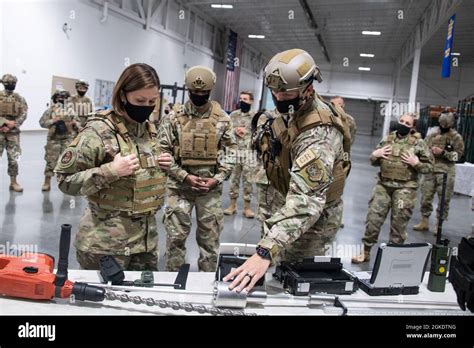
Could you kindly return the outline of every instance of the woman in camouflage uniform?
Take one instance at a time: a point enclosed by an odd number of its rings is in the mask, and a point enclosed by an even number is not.
[[[157,270],[158,256],[158,234],[155,216],[163,201],[165,178],[163,170],[167,170],[170,162],[169,155],[159,155],[156,127],[148,119],[159,97],[159,79],[157,73],[151,66],[144,64],[133,64],[124,70],[114,89],[112,100],[113,109],[99,112],[91,116],[79,134],[63,153],[56,167],[60,191],[72,195],[86,195],[89,203],[81,220],[75,244],[79,263],[85,269],[99,269],[99,259],[104,255],[113,255],[122,267],[128,270]]]

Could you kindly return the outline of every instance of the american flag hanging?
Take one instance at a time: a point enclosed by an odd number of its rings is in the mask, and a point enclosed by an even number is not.
[[[230,30],[227,49],[226,62],[225,90],[224,99],[223,109],[229,112],[235,109],[238,102],[238,94],[240,75],[240,69],[242,46],[242,41],[238,37],[237,33]]]

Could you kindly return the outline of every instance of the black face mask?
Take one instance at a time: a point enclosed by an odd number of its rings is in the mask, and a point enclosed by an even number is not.
[[[445,133],[450,132],[448,131],[452,128],[449,127],[447,128],[439,126],[441,133]]]
[[[58,103],[62,105],[64,105],[65,101],[64,99],[58,99],[57,98],[56,103]]]
[[[299,109],[300,105],[300,98],[298,95],[296,98],[288,100],[280,101],[278,101],[273,93],[272,94],[272,98],[275,105],[279,113],[286,114],[289,112],[291,106],[293,107],[293,111],[295,112]]]
[[[16,87],[16,84],[4,84],[4,86],[5,90],[10,91],[14,91]]]
[[[155,108],[155,105],[149,106],[144,106],[136,105],[132,104],[127,100],[124,106],[124,108],[128,116],[135,121],[139,123],[142,123],[146,121],[149,117]]]
[[[170,112],[170,110],[164,110],[164,112],[167,116]]]
[[[86,94],[86,91],[77,91],[78,95],[82,97],[83,96]]]
[[[400,123],[398,123],[397,126],[397,131],[398,135],[402,136],[406,136],[410,131],[411,129],[412,128]]]
[[[251,105],[252,104],[249,104],[243,101],[240,101],[240,108],[242,112],[246,113],[250,111]]]
[[[195,106],[200,107],[204,105],[208,102],[210,97],[210,93],[204,94],[206,95],[198,95],[191,92],[189,92],[189,97],[191,101]]]

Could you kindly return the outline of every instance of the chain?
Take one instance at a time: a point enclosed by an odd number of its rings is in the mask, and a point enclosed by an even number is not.
[[[184,310],[187,312],[197,312],[201,314],[210,314],[216,316],[257,316],[253,313],[246,313],[243,311],[227,309],[223,309],[215,307],[207,307],[203,305],[197,305],[187,302],[183,302],[162,300],[158,300],[150,297],[146,298],[137,295],[135,296],[130,296],[126,294],[117,294],[109,290],[106,293],[106,299],[112,301],[120,301],[124,303],[129,302],[133,303],[137,305],[141,304],[145,304],[148,306],[157,306],[161,308],[171,308],[174,310]]]

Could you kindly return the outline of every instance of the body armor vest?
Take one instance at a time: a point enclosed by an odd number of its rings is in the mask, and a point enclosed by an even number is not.
[[[19,115],[20,117],[20,109],[16,99],[13,94],[9,95],[7,95],[4,93],[0,93],[0,116],[4,117],[11,121],[11,120],[15,120]]]
[[[100,208],[108,210],[118,210],[132,215],[153,212],[160,208],[163,203],[165,190],[166,178],[165,174],[161,171],[158,165],[158,144],[156,139],[157,131],[153,123],[146,121],[147,132],[145,132],[146,142],[150,144],[151,151],[147,153],[133,142],[126,127],[116,115],[110,110],[108,110],[90,118],[87,122],[99,120],[106,123],[108,127],[114,130],[119,147],[119,152],[123,157],[134,153],[139,160],[140,168],[133,175],[122,177],[118,180],[110,184],[111,188],[103,189],[88,197],[92,201],[98,204]]]
[[[286,122],[282,116],[271,120],[271,129],[261,137],[261,143],[262,159],[267,175],[268,179],[272,186],[284,195],[289,191],[290,171],[292,167],[291,153],[292,143],[300,133],[318,126],[332,126],[337,128],[343,135],[343,145],[344,151],[348,154],[350,153],[351,140],[349,128],[343,112],[339,111],[331,104],[325,103],[329,107],[331,111],[319,108],[303,115],[297,116],[296,120],[287,126]],[[329,203],[338,200],[342,195],[346,178],[350,169],[350,162],[349,155],[343,160],[336,160],[333,166],[333,170],[332,174],[333,180],[326,194],[326,202]]]
[[[218,156],[217,125],[220,116],[222,112],[219,103],[212,102],[209,118],[192,118],[183,113],[177,113],[177,118],[178,122],[181,127],[181,133],[179,141],[179,146],[175,150],[175,155],[183,166],[195,166],[216,165]]]
[[[391,145],[391,154],[387,156],[388,159],[381,158],[381,177],[385,179],[403,181],[407,181],[416,180],[417,176],[416,170],[411,166],[402,162],[401,154],[410,152],[414,154],[415,144],[420,137],[419,133],[409,134],[406,142],[395,142],[396,134],[393,133],[387,136],[386,145]]]

